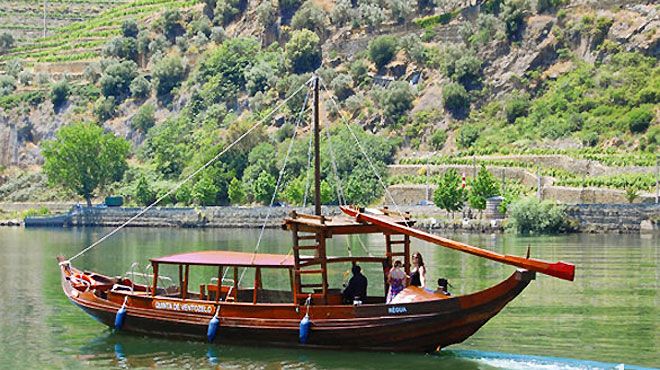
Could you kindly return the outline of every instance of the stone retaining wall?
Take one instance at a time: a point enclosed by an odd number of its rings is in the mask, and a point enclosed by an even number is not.
[[[579,231],[596,233],[605,232],[611,232],[626,233],[644,231],[657,231],[660,218],[660,204],[577,204],[567,208],[568,215],[578,223]]]

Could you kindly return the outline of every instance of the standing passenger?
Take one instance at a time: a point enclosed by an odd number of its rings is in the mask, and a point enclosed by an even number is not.
[[[413,269],[410,276],[410,285],[419,287],[424,288],[425,286],[425,277],[426,271],[422,256],[419,252],[413,253]]]
[[[404,289],[407,276],[404,271],[401,270],[402,264],[401,260],[396,260],[388,275],[388,279],[389,289],[386,303],[390,303],[395,296]]]

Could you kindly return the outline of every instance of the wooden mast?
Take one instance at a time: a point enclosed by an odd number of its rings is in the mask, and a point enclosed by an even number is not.
[[[315,201],[315,215],[320,216],[321,212],[320,175],[320,150],[319,115],[319,77],[315,75],[314,80],[313,110],[314,151],[315,156],[314,161]]]

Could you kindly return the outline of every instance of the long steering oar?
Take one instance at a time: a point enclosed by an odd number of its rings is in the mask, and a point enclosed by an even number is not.
[[[341,210],[348,215],[355,218],[357,222],[364,222],[371,223],[389,231],[400,233],[449,248],[486,258],[499,262],[523,268],[570,281],[574,281],[575,267],[573,264],[561,261],[554,263],[532,258],[527,258],[516,256],[505,255],[472,246],[425,232],[400,224],[388,216],[369,213],[363,213],[359,210],[350,207],[340,206]]]

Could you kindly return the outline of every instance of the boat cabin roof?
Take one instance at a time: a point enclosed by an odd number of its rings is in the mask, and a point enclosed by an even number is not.
[[[275,268],[292,268],[294,265],[294,257],[289,255],[238,252],[232,251],[208,250],[210,251],[199,251],[176,254],[157,258],[150,259],[151,263],[162,264],[197,265],[218,266],[264,267]]]

